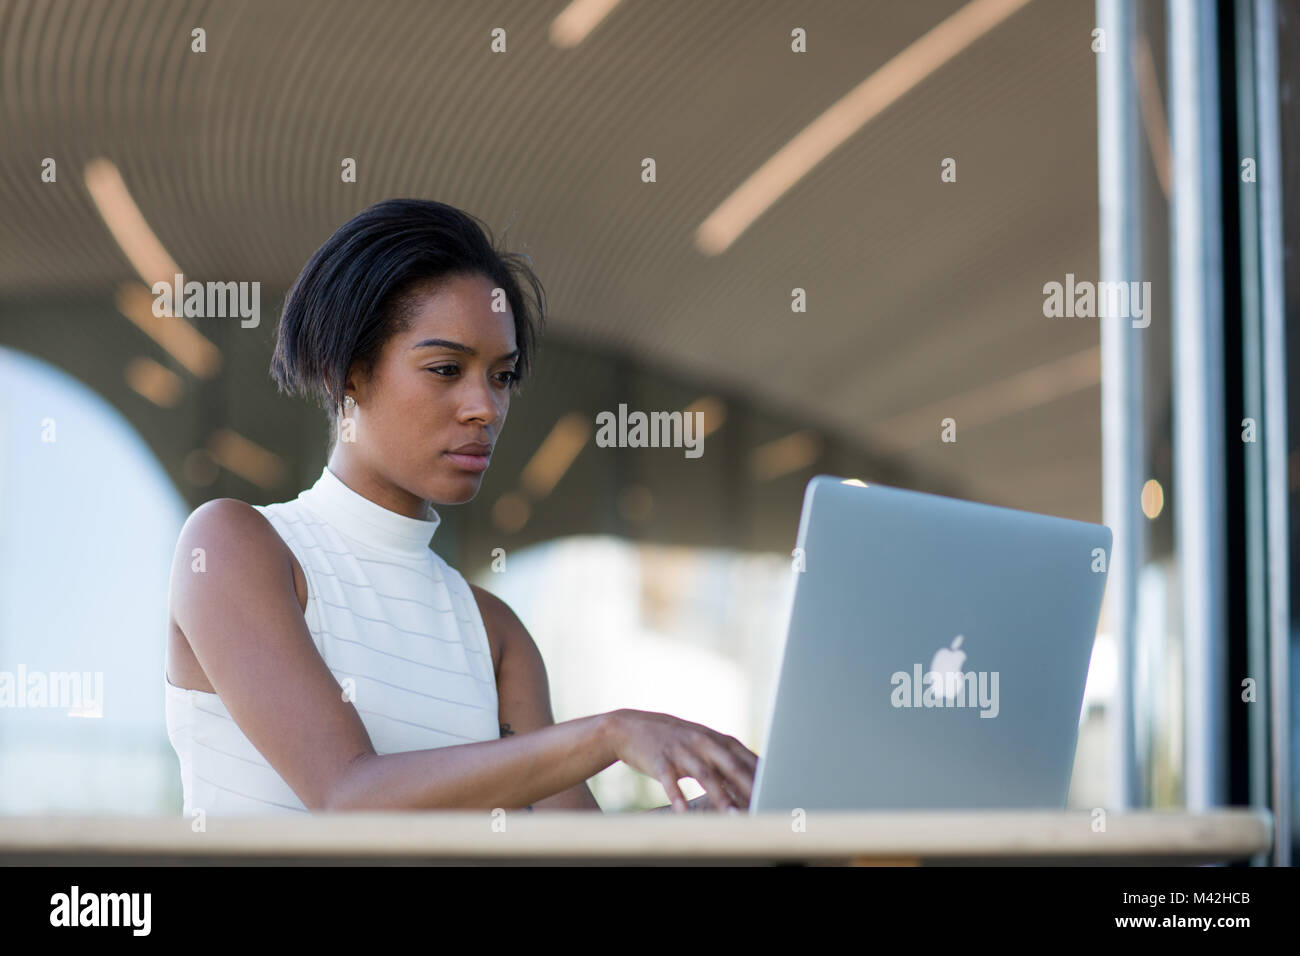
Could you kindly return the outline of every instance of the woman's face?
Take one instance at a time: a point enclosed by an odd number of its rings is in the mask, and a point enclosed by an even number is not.
[[[408,329],[386,342],[370,379],[351,375],[347,390],[358,404],[344,413],[354,419],[355,440],[349,444],[340,433],[335,453],[350,459],[357,455],[366,471],[388,487],[373,489],[394,499],[388,506],[409,514],[421,514],[420,499],[449,504],[462,503],[475,497],[508,411],[517,358],[514,317],[503,291],[497,298],[503,311],[493,311],[494,284],[482,275],[452,277],[419,290]]]

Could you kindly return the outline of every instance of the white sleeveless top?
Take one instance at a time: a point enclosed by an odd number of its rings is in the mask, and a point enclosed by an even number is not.
[[[489,641],[474,597],[465,579],[428,546],[441,518],[431,507],[427,521],[392,512],[351,489],[326,466],[317,482],[294,500],[256,507],[279,533],[300,563],[307,581],[306,623],[318,651],[357,709],[377,754],[400,752],[499,738],[498,701]],[[166,730],[180,763],[186,817],[201,809],[208,815],[307,813],[304,804],[244,735],[216,694],[176,687],[165,676]]]

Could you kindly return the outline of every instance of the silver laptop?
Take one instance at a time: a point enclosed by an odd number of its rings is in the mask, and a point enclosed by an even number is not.
[[[1082,701],[1110,557],[1111,531],[1103,526],[820,475],[807,485],[794,555],[796,583],[781,669],[749,811],[1001,808],[1065,808],[1075,752]]]

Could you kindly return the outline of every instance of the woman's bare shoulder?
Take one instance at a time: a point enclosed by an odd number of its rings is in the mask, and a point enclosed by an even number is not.
[[[289,549],[264,516],[252,506],[235,498],[219,498],[202,503],[189,515],[180,532],[172,564],[169,595],[168,678],[175,686],[213,693],[213,684],[197,660],[192,635],[214,633],[213,622],[222,616],[232,593],[243,594],[242,601],[257,604],[272,601],[278,589],[295,588],[301,606],[305,607],[305,582]],[[262,569],[250,578],[233,573],[251,568]],[[293,567],[294,574],[275,573]]]
[[[291,571],[291,577],[300,605],[305,608],[306,598],[306,582],[300,565],[290,548],[265,515],[252,505],[236,498],[216,498],[203,503],[193,510],[183,525],[179,535],[172,568],[173,593],[178,590],[177,585],[192,575],[178,575],[180,571],[207,572],[213,558],[219,562],[234,560],[245,566],[282,567]]]
[[[180,553],[179,542],[202,548],[206,543],[221,548],[233,548],[242,552],[290,555],[289,548],[265,516],[252,505],[235,498],[216,498],[205,502],[193,510],[182,526],[178,546],[178,557]]]

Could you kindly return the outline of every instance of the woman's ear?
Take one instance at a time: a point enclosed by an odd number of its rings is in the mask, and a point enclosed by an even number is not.
[[[339,398],[344,401],[349,393],[358,404],[363,403],[365,390],[370,377],[363,374],[359,364],[354,362],[350,368],[344,381],[343,395]]]
[[[323,376],[326,394],[332,405],[332,413],[337,416],[345,411],[344,402],[350,388],[355,395],[356,390],[355,377],[357,373],[355,364],[344,381],[343,392],[336,396],[331,388],[331,377],[327,372]]]

